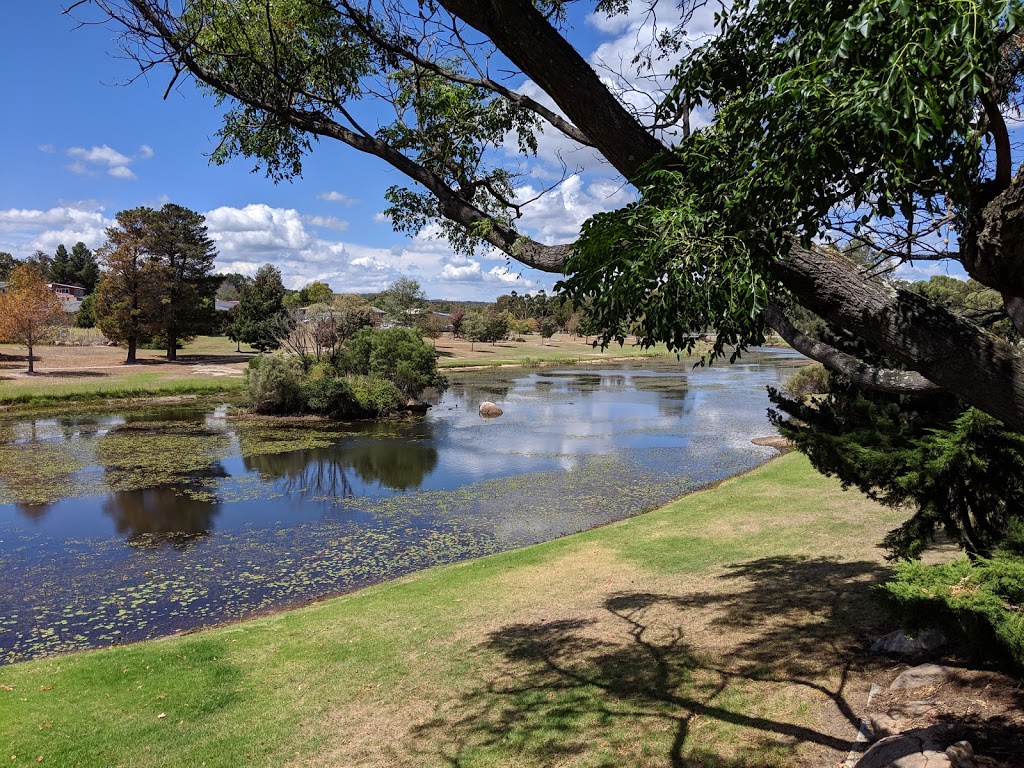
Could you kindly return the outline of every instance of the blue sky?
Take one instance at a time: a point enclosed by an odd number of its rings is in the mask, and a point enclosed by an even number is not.
[[[0,249],[25,258],[38,248],[51,254],[58,243],[100,245],[116,211],[172,201],[203,213],[220,252],[219,269],[252,273],[265,262],[277,264],[290,288],[318,279],[327,280],[335,291],[374,291],[405,274],[420,280],[431,297],[491,300],[501,293],[551,288],[555,277],[524,268],[496,253],[479,253],[470,258],[454,255],[447,243],[423,235],[413,238],[394,233],[381,215],[384,189],[405,179],[382,162],[330,142],[321,142],[305,160],[303,177],[277,186],[241,158],[221,167],[208,163],[220,117],[213,100],[188,84],[163,98],[169,74],[161,69],[130,84],[123,84],[138,72],[133,63],[117,58],[113,30],[100,26],[77,28],[57,0],[11,3],[0,31],[0,64],[6,74],[0,93],[6,117],[0,124]],[[528,199],[561,175],[559,158],[585,169],[528,209],[522,228],[544,242],[570,241],[584,219],[594,212],[624,205],[632,194],[606,166],[551,132],[542,137],[539,157],[522,167],[521,198]],[[579,17],[570,34],[595,64],[617,62],[634,44],[645,19],[635,14],[613,20]]]

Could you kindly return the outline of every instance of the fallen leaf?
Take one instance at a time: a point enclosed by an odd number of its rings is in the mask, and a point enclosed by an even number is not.
[[[163,719],[166,717],[166,713],[161,712],[157,717],[159,719]]]
[[[52,685],[48,686],[41,686],[39,690],[41,691],[39,692],[44,692],[49,691],[53,689]]]

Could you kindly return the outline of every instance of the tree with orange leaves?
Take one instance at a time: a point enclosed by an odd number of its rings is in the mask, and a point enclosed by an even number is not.
[[[68,317],[61,299],[51,291],[40,271],[33,264],[22,264],[10,272],[6,291],[0,297],[0,336],[6,341],[26,346],[28,350],[28,373],[33,373],[33,348],[37,344],[53,340],[60,328],[67,323]]]

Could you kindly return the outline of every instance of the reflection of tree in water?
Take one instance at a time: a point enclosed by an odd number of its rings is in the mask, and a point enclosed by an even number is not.
[[[485,375],[467,376],[463,379],[451,385],[450,391],[458,400],[474,407],[482,401],[492,401],[505,399],[516,383],[514,379],[496,376],[493,372]]]
[[[393,490],[406,490],[418,488],[437,465],[438,456],[436,448],[416,442],[380,441],[365,442],[361,441],[344,448],[343,460],[354,469],[362,480],[367,483],[378,481],[384,486]]]
[[[53,505],[48,503],[32,504],[19,502],[14,505],[18,512],[26,518],[34,522],[41,520],[49,512]]]
[[[335,497],[346,498],[354,495],[351,483],[345,472],[345,467],[337,462],[338,448],[329,447],[247,456],[243,460],[247,470],[258,472],[262,478],[283,481],[280,490],[291,496],[307,499],[322,497]]]
[[[378,482],[385,487],[394,490],[408,490],[420,486],[425,478],[437,465],[438,457],[436,448],[427,441],[408,439],[377,439],[358,438],[345,444],[328,447],[245,457],[244,462],[247,469],[257,471],[265,478],[283,480],[283,491],[304,498],[329,497],[351,497],[355,492],[349,474],[352,470],[366,484]]]
[[[221,508],[221,502],[208,488],[210,481],[226,477],[227,473],[220,464],[203,471],[190,473],[186,481],[146,489],[118,491],[110,495],[103,503],[103,512],[111,517],[118,532],[128,537],[128,543],[137,546],[152,546],[168,543],[179,546],[208,535]]]

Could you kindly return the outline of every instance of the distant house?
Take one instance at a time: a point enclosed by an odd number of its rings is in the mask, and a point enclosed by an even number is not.
[[[215,310],[219,312],[228,312],[240,303],[239,301],[235,300],[226,301],[226,300],[215,299]]]
[[[48,283],[47,286],[63,300],[68,301],[77,300],[80,302],[86,296],[86,291],[84,287],[76,285],[70,285],[54,283]]]
[[[81,286],[52,283],[47,283],[47,287],[53,292],[62,300],[64,310],[69,313],[73,314],[78,312],[86,293],[85,289]],[[6,292],[8,284],[6,281],[0,281],[0,293]]]

